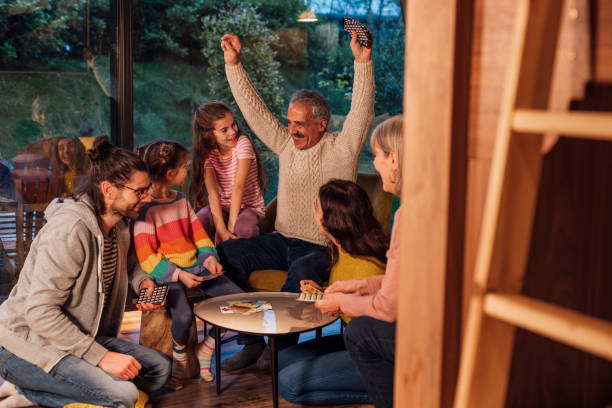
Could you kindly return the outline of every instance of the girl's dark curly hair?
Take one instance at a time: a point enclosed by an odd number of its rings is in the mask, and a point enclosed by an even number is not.
[[[168,170],[179,168],[185,162],[188,155],[187,149],[181,144],[175,141],[163,140],[158,140],[144,146],[137,148],[137,152],[146,164],[152,182],[164,180]]]
[[[366,192],[355,183],[347,180],[332,179],[319,188],[319,199],[323,215],[322,224],[328,232],[339,244],[343,250],[353,256],[373,257],[386,264],[386,253],[389,247],[389,238],[384,232],[382,227],[375,217],[372,205]],[[334,262],[338,257],[337,249],[334,244],[332,251]]]

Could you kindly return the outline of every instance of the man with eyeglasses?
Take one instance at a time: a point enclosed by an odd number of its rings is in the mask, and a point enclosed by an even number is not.
[[[124,188],[133,191],[134,199],[135,197],[138,201],[127,206],[123,209],[113,209],[116,214],[132,219],[137,219],[140,208],[144,203],[150,201],[149,190],[151,186],[151,182],[145,187],[139,188],[134,188],[129,186],[125,184],[116,184],[116,188]],[[118,204],[114,205],[118,207]]]
[[[130,232],[125,218],[136,218],[140,207],[150,200],[148,193],[150,182],[145,163],[132,152],[112,146],[106,137],[97,139],[88,154],[91,163],[87,182],[70,198],[53,200],[44,212],[47,222],[33,242],[17,283],[4,303],[0,307],[0,374],[6,381],[0,389],[1,406],[85,406],[132,407],[149,393],[161,388],[167,381],[171,368],[170,361],[159,352],[117,338],[126,302],[130,272],[133,287],[137,292],[145,287],[150,295],[156,283],[140,268],[135,256],[128,256],[130,245]],[[141,310],[153,310],[160,305],[140,304],[136,307]]]

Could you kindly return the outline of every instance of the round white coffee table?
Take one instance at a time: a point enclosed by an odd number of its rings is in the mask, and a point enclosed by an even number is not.
[[[320,328],[333,322],[338,318],[325,315],[314,307],[314,303],[297,301],[298,293],[278,292],[253,292],[235,294],[211,298],[197,303],[194,308],[195,315],[202,320],[213,325],[215,330],[216,386],[218,395],[221,391],[220,364],[220,327],[236,332],[269,337],[269,344],[271,352],[271,359],[273,394],[273,404],[274,408],[278,407],[278,387],[277,352],[275,344],[275,337],[288,334],[296,334]],[[231,301],[254,300],[270,303],[271,309],[250,314],[230,313],[221,313],[221,307],[229,305]]]

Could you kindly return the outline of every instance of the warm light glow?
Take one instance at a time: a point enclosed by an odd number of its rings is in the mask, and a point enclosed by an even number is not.
[[[298,17],[297,20],[299,22],[314,22],[318,21],[317,17],[316,17],[315,13],[309,10],[304,10],[306,11],[301,12]]]

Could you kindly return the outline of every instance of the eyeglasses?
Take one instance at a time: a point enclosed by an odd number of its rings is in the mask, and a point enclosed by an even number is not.
[[[123,184],[116,184],[116,186],[122,188],[126,188],[133,191],[138,199],[140,200],[146,195],[148,195],[148,192],[151,186],[151,182],[147,187],[144,187],[139,189],[135,189]]]

